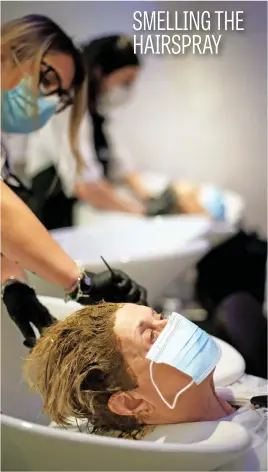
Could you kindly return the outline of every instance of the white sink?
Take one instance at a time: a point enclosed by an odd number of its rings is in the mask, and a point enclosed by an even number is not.
[[[106,269],[100,257],[103,256],[112,267],[126,271],[133,279],[147,288],[149,299],[151,303],[158,297],[172,280],[198,261],[209,249],[209,243],[205,239],[210,227],[210,222],[204,217],[194,217],[190,219],[186,216],[162,217],[151,219],[133,218],[125,219],[124,215],[110,215],[110,218],[100,220],[91,227],[69,228],[59,230],[52,232],[53,236],[58,242],[73,259],[81,261],[83,265],[92,271],[100,271]],[[33,284],[39,294],[51,296],[62,296],[62,291],[38,278],[34,277]]]

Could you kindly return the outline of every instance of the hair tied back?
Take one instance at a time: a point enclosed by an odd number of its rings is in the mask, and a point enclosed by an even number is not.
[[[128,46],[132,44],[131,39],[127,36],[120,36],[117,41],[117,47],[120,49],[124,49]]]

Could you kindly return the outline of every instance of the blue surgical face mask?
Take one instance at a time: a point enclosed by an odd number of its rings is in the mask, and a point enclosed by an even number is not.
[[[200,203],[204,208],[211,216],[213,218],[217,220],[223,220],[225,217],[225,205],[224,196],[219,188],[215,186],[211,185],[206,185],[202,187],[200,194]]]
[[[59,96],[43,96],[40,94],[36,99],[32,89],[32,80],[30,76],[26,78],[23,78],[15,88],[7,91],[2,91],[1,98],[1,104],[2,108],[1,112],[2,126],[2,130],[8,133],[28,134],[44,126],[49,119],[55,114],[59,100]]]
[[[181,394],[191,387],[194,383],[198,385],[204,381],[216,366],[220,359],[221,355],[221,351],[219,345],[215,342],[213,338],[192,322],[179,314],[173,313],[169,318],[167,324],[146,356],[147,359],[151,360],[150,367],[150,378],[156,390],[163,401],[170,409],[174,409],[178,399]],[[164,363],[173,367],[186,374],[192,378],[189,384],[177,393],[172,404],[168,403],[160,391],[153,377],[153,363]]]

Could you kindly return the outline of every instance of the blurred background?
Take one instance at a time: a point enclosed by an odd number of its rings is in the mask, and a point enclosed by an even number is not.
[[[133,98],[126,107],[116,111],[113,123],[123,134],[134,159],[141,170],[158,172],[181,179],[193,180],[197,182],[209,181],[239,193],[246,201],[245,220],[247,227],[259,230],[264,237],[267,233],[267,60],[266,2],[215,2],[218,10],[244,10],[245,32],[225,33],[223,40],[224,48],[220,56],[153,56],[147,55],[142,57],[144,67],[140,75]],[[143,11],[164,10],[174,11],[183,9],[216,10],[214,2],[70,2],[4,2],[2,4],[2,22],[31,13],[39,13],[52,17],[78,44],[102,35],[122,33],[133,35],[133,12],[137,10]]]

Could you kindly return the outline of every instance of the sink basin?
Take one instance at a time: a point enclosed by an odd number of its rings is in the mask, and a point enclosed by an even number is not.
[[[52,235],[57,241],[72,258],[81,262],[87,268],[92,271],[103,271],[105,267],[100,257],[101,255],[112,267],[126,271],[132,278],[147,288],[149,301],[151,303],[158,297],[171,281],[185,270],[197,262],[209,249],[209,244],[205,237],[210,228],[210,223],[205,217],[194,217],[190,219],[186,216],[162,217],[153,219],[131,218],[125,219],[124,215],[110,215],[110,218],[100,220],[90,227],[69,228],[53,231]],[[34,276],[33,284],[39,294],[44,295],[62,297],[62,290]]]

